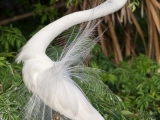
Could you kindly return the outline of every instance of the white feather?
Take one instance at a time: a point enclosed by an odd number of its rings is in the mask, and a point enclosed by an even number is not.
[[[93,30],[96,25],[89,24],[84,31],[78,34],[71,44],[64,49],[58,61],[52,61],[45,53],[46,48],[55,37],[65,30],[74,25],[83,22],[98,18],[107,15],[116,11],[122,7],[126,2],[128,0],[108,0],[101,5],[89,10],[74,13],[64,17],[50,24],[42,29],[32,37],[22,49],[17,59],[18,63],[22,61],[24,63],[23,68],[23,78],[24,82],[29,90],[33,92],[34,99],[30,100],[30,106],[34,108],[29,110],[27,114],[29,120],[33,110],[38,104],[37,110],[41,104],[40,99],[47,105],[52,109],[69,118],[75,120],[104,120],[104,119],[97,110],[93,107],[85,96],[85,95],[75,82],[72,80],[72,76],[76,76],[78,79],[83,80],[84,78],[78,69],[81,68],[81,69],[86,68],[81,64],[94,46],[98,40],[93,41],[89,40],[92,35]]]

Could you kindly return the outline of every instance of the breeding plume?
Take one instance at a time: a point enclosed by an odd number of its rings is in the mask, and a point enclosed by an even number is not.
[[[73,13],[65,16],[51,23],[36,33],[26,44],[21,50],[17,58],[17,63],[24,62],[22,71],[23,75],[23,79],[26,86],[33,94],[35,101],[29,102],[31,103],[29,113],[25,116],[29,116],[33,112],[31,109],[42,101],[46,105],[55,111],[68,118],[74,120],[104,120],[100,113],[92,106],[87,98],[80,88],[73,79],[74,78],[80,81],[87,81],[86,75],[88,74],[83,72],[87,69],[92,71],[92,69],[84,66],[83,62],[91,50],[94,46],[98,40],[91,40],[90,37],[95,26],[96,25],[89,25],[75,37],[71,44],[65,46],[63,51],[57,61],[51,60],[46,54],[46,49],[51,42],[53,40],[61,33],[71,27],[77,24],[84,22],[89,21],[105,16],[114,12],[118,10],[124,6],[127,0],[106,0],[105,2],[96,7],[92,9],[82,11]]]

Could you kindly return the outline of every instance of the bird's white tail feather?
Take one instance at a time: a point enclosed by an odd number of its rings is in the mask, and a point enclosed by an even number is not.
[[[76,120],[104,120],[103,118],[95,109],[89,102],[88,100],[83,93],[78,87],[76,83],[71,79],[68,73],[66,73],[66,71],[60,68],[61,70],[62,71],[57,71],[59,68],[60,67],[64,68],[63,67],[59,62],[57,65],[47,70],[38,76],[38,80],[37,78],[38,83],[38,87],[39,89],[37,94],[39,95],[39,96],[44,102],[46,104],[53,107],[51,108],[63,115],[66,116],[71,119]]]

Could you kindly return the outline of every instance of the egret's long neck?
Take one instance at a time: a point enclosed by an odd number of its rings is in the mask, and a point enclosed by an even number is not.
[[[96,7],[92,9],[78,12],[73,13],[65,16],[57,20],[52,23],[51,23],[42,29],[33,36],[27,43],[24,47],[24,48],[28,49],[26,48],[30,49],[33,54],[44,53],[47,47],[53,39],[59,35],[62,32],[70,27],[80,23],[92,20],[105,16],[114,12],[118,10],[123,7],[127,0],[107,0],[107,1]],[[23,48],[22,51],[23,53]],[[35,51],[36,53],[33,52]],[[31,50],[32,49],[34,50]]]

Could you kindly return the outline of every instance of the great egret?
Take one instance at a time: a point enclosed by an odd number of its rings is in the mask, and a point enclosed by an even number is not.
[[[90,40],[89,38],[92,32],[93,26],[86,29],[77,37],[73,40],[71,44],[65,48],[60,57],[57,61],[52,61],[45,53],[46,49],[53,39],[57,36],[62,32],[72,26],[80,23],[93,20],[104,16],[112,13],[118,10],[124,6],[127,0],[106,0],[105,2],[96,7],[92,9],[82,11],[73,13],[65,16],[51,23],[36,33],[26,44],[22,49],[17,58],[17,63],[24,62],[22,73],[23,73],[23,78],[24,82],[27,87],[34,95],[39,97],[43,102],[55,111],[59,112],[62,115],[71,119],[76,120],[105,120],[100,114],[90,103],[87,99],[82,91],[78,86],[72,79],[72,75],[78,79],[81,80],[85,79],[81,74],[85,68],[85,67],[81,64],[86,57],[94,46],[96,42]],[[36,101],[32,105],[37,104]]]

